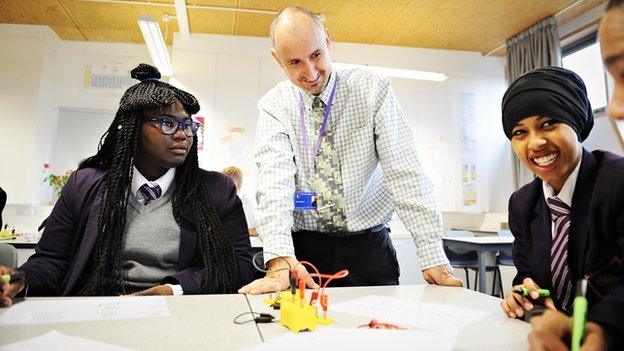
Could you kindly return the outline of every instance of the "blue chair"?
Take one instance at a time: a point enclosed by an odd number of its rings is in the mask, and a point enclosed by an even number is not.
[[[512,250],[503,250],[501,251],[500,251],[497,257],[497,265],[510,266],[514,266]],[[512,234],[510,230],[502,230],[497,234],[500,236],[512,236]]]
[[[445,243],[443,248],[448,259],[452,267],[462,269],[465,271],[466,277],[467,288],[470,289],[470,281],[468,271],[469,269],[475,271],[474,290],[477,291],[478,272],[479,268],[478,261],[478,253],[474,250],[468,250],[453,248],[450,247]],[[500,293],[500,297],[502,294],[502,285],[500,277],[500,271],[497,265],[490,266],[486,266],[486,272],[494,272],[494,277],[492,291],[492,295],[495,295],[495,289],[498,276],[498,278]],[[474,233],[469,231],[451,230],[446,233],[447,237],[475,237]]]

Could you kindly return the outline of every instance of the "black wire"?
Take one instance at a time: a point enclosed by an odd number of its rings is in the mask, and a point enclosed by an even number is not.
[[[282,256],[280,256],[274,253],[266,251],[260,251],[255,254],[252,258],[252,262],[255,268],[260,271],[265,273],[269,273],[265,265],[264,264],[264,268],[259,266],[256,261],[257,257],[261,254],[269,254],[281,259],[288,265],[288,269],[284,268],[276,270],[274,271],[277,272],[284,270],[288,270],[291,271],[292,267],[288,261]]]
[[[240,325],[245,324],[256,320],[253,318],[243,321],[238,321],[239,318],[248,314],[250,314],[255,315],[253,314],[261,315],[260,313],[254,312],[245,312],[236,316],[233,321],[234,323]]]

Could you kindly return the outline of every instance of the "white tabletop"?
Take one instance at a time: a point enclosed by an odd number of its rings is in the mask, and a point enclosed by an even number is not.
[[[485,244],[483,245],[492,244],[512,244],[514,240],[514,236],[500,236],[491,236],[469,237],[443,237],[442,239],[446,241],[453,241],[469,243],[478,244]]]
[[[465,327],[459,331],[454,348],[458,350],[524,350],[528,348],[527,337],[530,330],[530,324],[506,317],[499,307],[500,299],[463,288],[454,288],[429,285],[402,285],[396,286],[341,288],[331,288],[327,290],[330,302],[336,303],[370,295],[380,295],[390,297],[473,309],[490,312],[489,316]],[[355,328],[360,325],[369,323],[370,318],[331,311],[331,303],[328,313],[335,321],[332,326],[346,328]],[[291,332],[279,323],[270,324],[257,324],[265,340],[269,340]],[[257,312],[267,312],[279,317],[279,311],[271,310],[263,301],[267,295],[249,296],[252,309]]]
[[[102,321],[3,326],[0,335],[0,345],[4,345],[43,334],[53,330],[72,336],[76,336],[140,350],[165,350],[169,351],[186,350],[233,350],[255,345],[262,342],[254,322],[241,325],[234,324],[233,320],[236,315],[250,310],[244,295],[198,295],[190,296],[165,297],[170,313],[169,317],[159,317]],[[81,299],[80,298],[45,298],[48,299]],[[0,316],[8,309],[0,309]]]

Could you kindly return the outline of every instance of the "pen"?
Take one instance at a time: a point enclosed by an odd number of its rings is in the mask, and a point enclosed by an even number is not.
[[[529,296],[530,294],[530,290],[524,287],[521,287],[514,291],[522,295],[523,296]],[[537,291],[540,297],[549,297],[550,295],[550,291],[547,289],[538,289],[535,291]]]
[[[20,280],[25,278],[25,273],[23,272],[15,272],[17,273],[10,274],[6,274],[1,276],[1,277],[5,282],[10,283],[10,282]]]
[[[571,351],[579,351],[584,334],[584,329],[587,311],[587,306],[588,304],[585,295],[587,287],[587,282],[584,278],[577,283],[577,294],[573,302],[573,323],[572,328]]]

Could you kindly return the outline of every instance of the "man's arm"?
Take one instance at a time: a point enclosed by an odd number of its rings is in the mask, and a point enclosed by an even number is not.
[[[300,277],[308,274],[303,266],[296,261],[291,232],[293,221],[295,183],[296,166],[294,162],[294,154],[286,126],[259,103],[259,116],[256,137],[255,158],[258,169],[257,186],[257,196],[258,206],[254,214],[258,233],[263,243],[264,259],[269,269],[266,277],[255,281],[241,288],[238,292],[256,294],[285,289],[288,285],[288,270],[297,268]],[[316,285],[310,280],[308,286]]]
[[[452,276],[452,269],[442,247],[443,228],[440,214],[435,197],[432,184],[423,171],[417,153],[415,140],[401,108],[387,79],[382,79],[378,86],[376,107],[374,119],[375,129],[376,147],[387,184],[392,195],[395,207],[400,218],[412,235],[418,251],[419,262],[426,280],[431,283],[448,285],[461,286],[461,281]]]

